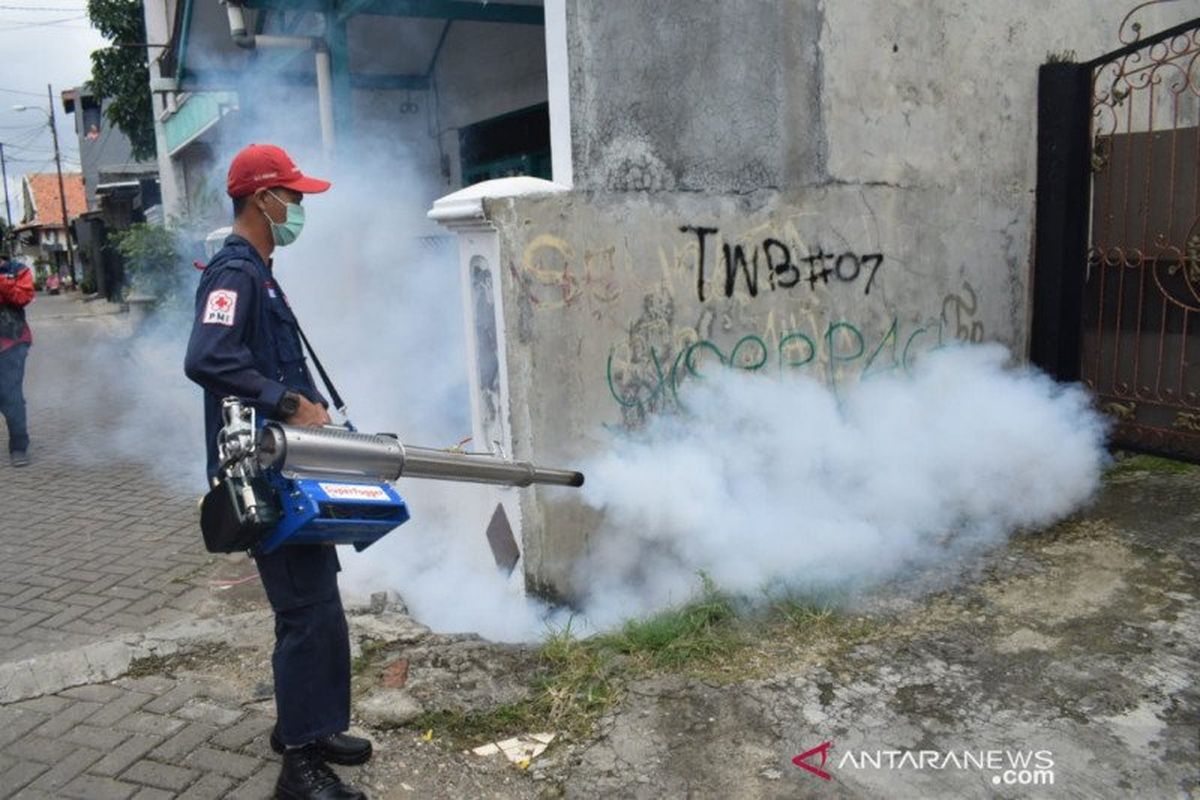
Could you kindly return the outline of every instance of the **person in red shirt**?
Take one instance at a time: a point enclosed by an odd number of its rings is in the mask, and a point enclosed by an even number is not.
[[[25,315],[25,308],[33,299],[35,291],[32,273],[28,267],[10,260],[7,254],[0,253],[0,412],[7,422],[11,463],[15,467],[27,466],[29,442],[23,384],[26,360],[32,341],[32,334]]]

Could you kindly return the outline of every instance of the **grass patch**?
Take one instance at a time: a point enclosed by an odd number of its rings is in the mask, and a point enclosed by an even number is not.
[[[622,681],[632,674],[627,665],[614,657],[614,652],[599,638],[577,639],[569,628],[550,635],[540,650],[539,657],[548,670],[539,682],[534,702],[544,714],[545,728],[563,730],[574,737],[581,737],[589,733],[595,721],[605,714],[620,698]]]
[[[766,609],[763,626],[772,638],[793,648],[811,648],[819,646],[832,655],[839,653],[878,632],[880,624],[868,617],[848,615],[841,610],[847,599],[834,596],[786,596],[773,600]]]
[[[167,673],[173,666],[172,658],[155,655],[133,659],[123,677],[138,678]]]
[[[1122,459],[1106,470],[1105,477],[1125,475],[1137,472],[1149,472],[1158,474],[1181,475],[1190,474],[1197,469],[1196,465],[1163,457],[1144,454],[1137,454]]]
[[[481,713],[429,712],[409,724],[422,732],[433,730],[435,739],[458,750],[526,732],[554,731],[566,739],[581,740],[592,733],[596,723],[620,701],[628,681],[654,674],[688,674],[720,680],[743,680],[755,674],[750,662],[761,654],[761,643],[809,645],[817,640],[833,643],[838,650],[872,632],[872,625],[863,618],[850,619],[831,606],[793,598],[773,601],[767,609],[741,614],[745,607],[717,589],[709,577],[701,575],[701,593],[692,601],[647,618],[628,621],[617,631],[580,639],[568,628],[550,634],[538,650],[539,671],[531,698]]]
[[[768,614],[776,623],[803,635],[811,635],[816,632],[828,629],[842,617],[828,604],[790,597],[775,601],[769,608]]]
[[[417,730],[434,732],[438,738],[434,740],[458,749],[471,748],[490,742],[507,738],[518,733],[542,731],[532,703],[526,702],[504,706],[483,714],[469,714],[458,711],[441,711],[425,713],[408,723]]]
[[[351,662],[351,671],[352,675],[359,675],[371,664],[377,654],[387,648],[387,643],[377,640],[371,639],[364,642],[361,646],[359,655],[353,658]]]
[[[598,637],[596,646],[644,660],[654,667],[677,668],[698,661],[705,661],[728,654],[739,645],[738,632],[733,624],[737,616],[732,599],[718,591],[710,577],[702,575],[702,592],[696,600],[644,619],[627,621],[619,632]]]
[[[180,652],[165,656],[154,655],[133,659],[123,676],[133,678],[160,675],[174,678],[177,672],[194,668],[204,664],[231,658],[234,649],[222,642],[214,642],[200,645],[185,652]]]
[[[613,653],[596,639],[577,639],[568,628],[550,635],[539,650],[538,659],[542,669],[529,699],[501,706],[482,713],[467,713],[456,711],[440,711],[423,714],[409,724],[417,730],[433,732],[439,741],[456,749],[467,748],[526,732],[554,731],[568,738],[581,739],[590,733],[596,721],[615,705],[619,697],[620,678],[629,678],[612,658]]]

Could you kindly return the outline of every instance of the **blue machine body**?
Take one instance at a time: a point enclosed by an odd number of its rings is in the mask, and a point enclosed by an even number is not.
[[[266,470],[266,477],[278,494],[280,505],[280,522],[257,549],[262,553],[269,553],[281,546],[292,544],[349,544],[361,551],[411,518],[407,504],[389,483],[366,480],[346,481],[321,478],[289,478],[274,470]]]

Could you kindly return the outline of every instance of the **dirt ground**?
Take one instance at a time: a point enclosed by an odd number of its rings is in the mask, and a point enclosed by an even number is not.
[[[1200,659],[1200,470],[1139,458],[1112,472],[1092,507],[1049,531],[1020,534],[1002,548],[958,565],[958,577],[932,576],[943,588],[924,593],[921,580],[881,589],[841,613],[862,622],[833,637],[772,635],[740,649],[731,663],[637,673],[621,686],[620,698],[584,736],[562,735],[529,764],[513,765],[501,755],[478,757],[433,720],[491,712],[530,697],[544,669],[536,647],[500,646],[469,636],[435,636],[395,606],[351,609],[357,728],[376,741],[379,754],[369,765],[342,773],[379,798],[792,798],[800,796],[865,797],[1192,797],[1200,793],[1200,699],[1195,680]],[[235,643],[180,658],[163,669],[224,683],[247,702],[270,709],[269,625],[255,580],[215,592],[211,613],[247,612]],[[253,571],[248,563],[229,562],[221,569],[233,580]],[[539,732],[514,727],[499,736]]]

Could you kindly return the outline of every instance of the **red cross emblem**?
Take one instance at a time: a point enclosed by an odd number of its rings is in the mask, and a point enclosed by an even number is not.
[[[218,324],[232,327],[238,298],[235,290],[215,290],[208,295],[205,313],[201,321],[205,324]]]

